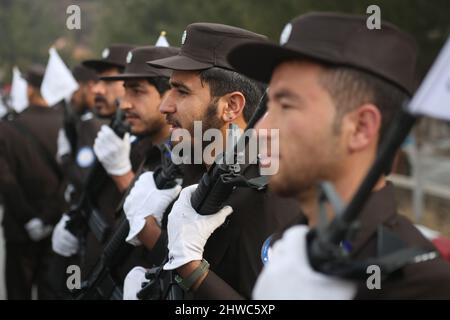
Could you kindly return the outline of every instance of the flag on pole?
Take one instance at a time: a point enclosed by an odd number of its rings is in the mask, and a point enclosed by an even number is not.
[[[423,115],[450,121],[450,36],[446,42],[438,57],[433,65],[408,106],[409,110],[412,114]]]
[[[68,100],[79,87],[71,72],[64,63],[56,51],[52,46],[49,51],[49,58],[41,87],[41,92],[42,96],[50,106],[52,106],[64,99]]]
[[[164,31],[162,31],[155,45],[155,46],[160,47],[168,47],[170,46],[166,38],[166,32]]]
[[[23,111],[28,105],[27,86],[28,86],[26,80],[22,76],[17,66],[13,67],[13,76],[11,90],[11,105],[14,110],[19,113]]]
[[[8,111],[6,106],[5,106],[3,102],[3,98],[0,93],[0,118],[4,116]]]

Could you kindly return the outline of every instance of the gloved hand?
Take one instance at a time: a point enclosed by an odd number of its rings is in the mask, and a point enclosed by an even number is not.
[[[55,227],[52,236],[52,250],[62,256],[69,257],[77,253],[79,248],[79,242],[77,238],[65,227],[67,222],[71,219],[67,214],[63,214],[62,218],[60,220]]]
[[[327,300],[343,300],[352,299],[356,293],[356,283],[339,278],[329,276],[315,271],[310,265],[307,254],[306,241],[306,235],[309,230],[307,226],[294,226],[286,231],[281,239],[274,244],[269,261],[264,267],[262,272],[256,282],[253,292],[253,299],[265,299],[270,300],[275,299],[308,300],[312,299]]]
[[[124,281],[123,296],[123,300],[138,300],[137,296],[136,296],[138,292],[142,289],[142,283],[149,281],[145,278],[146,270],[145,268],[137,266],[132,269],[126,276]]]
[[[118,176],[123,175],[131,170],[130,153],[131,146],[130,143],[130,137],[129,132],[125,134],[123,139],[119,138],[109,126],[103,125],[96,138],[94,144],[94,151],[98,159],[106,170],[108,174]]]
[[[198,185],[192,185],[182,190],[179,198],[175,203],[168,217],[168,229],[167,227],[168,237],[169,260],[164,266],[164,270],[173,270],[189,262],[196,260],[202,260],[204,247],[209,237],[217,228],[223,224],[227,216],[233,212],[232,207],[226,206],[214,214],[205,216],[200,215],[192,208],[191,201],[192,194],[196,189]]]
[[[62,157],[71,153],[72,152],[70,143],[65,132],[64,128],[60,128],[58,133],[57,142],[57,158],[58,162],[61,162]]]
[[[140,245],[140,241],[136,237],[145,225],[145,218],[151,215],[155,218],[158,224],[160,225],[164,213],[167,208],[178,195],[182,188],[178,185],[172,188],[159,190],[154,183],[153,172],[149,171],[142,174],[138,178],[126,199],[123,208],[130,225],[130,231],[126,240],[133,245]]]
[[[53,228],[49,225],[44,225],[43,221],[41,219],[37,218],[33,218],[25,224],[25,228],[29,236],[32,240],[36,242],[41,240],[45,238],[49,235],[51,234]]]

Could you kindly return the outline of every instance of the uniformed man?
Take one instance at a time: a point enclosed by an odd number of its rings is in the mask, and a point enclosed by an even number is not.
[[[72,204],[76,203],[82,189],[84,181],[95,160],[95,156],[92,148],[94,140],[101,125],[104,121],[99,120],[92,112],[95,102],[94,100],[95,96],[92,89],[98,80],[95,71],[81,65],[77,65],[72,71],[73,76],[78,83],[79,89],[73,93],[70,105],[65,107],[67,109],[64,115],[64,127],[59,130],[58,137],[58,142],[57,159],[68,178],[69,184],[66,194],[66,200]]]
[[[146,141],[135,144],[132,149],[128,132],[122,140],[113,132],[108,130],[106,125],[97,133],[97,139],[102,130],[107,131],[105,135],[110,141],[108,152],[102,153],[100,157],[95,151],[94,143],[94,152],[107,174],[102,181],[94,181],[96,187],[90,186],[92,190],[88,196],[92,207],[98,210],[104,220],[110,227],[114,226],[116,209],[120,202],[123,190],[114,180],[114,176],[131,169],[136,170],[142,159],[133,155],[145,153],[152,145]],[[91,89],[95,96],[95,113],[99,118],[104,118],[109,122],[115,115],[120,101],[125,93],[122,81],[99,80]],[[133,46],[125,44],[114,44],[102,50],[102,58],[84,61],[82,65],[96,71],[97,77],[118,75],[124,70],[126,63],[126,56]],[[78,240],[64,228],[69,219],[68,215],[64,215],[56,226],[53,238],[53,250],[63,256],[71,256],[79,252]],[[102,245],[92,232],[88,232],[86,238],[85,258],[81,268],[83,277],[90,271],[100,254]],[[111,153],[117,156],[111,158]]]
[[[118,75],[108,76],[103,76],[99,79],[106,81],[123,83],[125,90],[125,95],[120,104],[120,108],[125,111],[126,122],[130,125],[130,129],[131,133],[139,138],[146,138],[155,146],[166,141],[169,137],[169,126],[165,121],[164,117],[159,111],[159,105],[164,98],[166,92],[170,87],[168,81],[170,75],[170,71],[155,68],[148,66],[145,62],[151,60],[175,55],[179,52],[177,48],[169,47],[157,47],[150,46],[136,48],[128,53],[126,67],[124,73]],[[114,178],[120,189],[123,190],[129,185],[134,178],[134,174],[130,169],[121,175],[116,175]],[[98,153],[102,153],[101,145],[109,142],[100,138],[95,142],[98,143],[97,149]],[[159,156],[156,161],[159,163]]]
[[[98,81],[98,77],[95,71],[80,64],[75,66],[72,70],[72,74],[75,79],[79,84],[79,88],[72,94],[71,101],[71,105],[74,110],[78,115],[82,115],[93,110],[95,106],[95,95],[93,91],[93,88]]]
[[[230,62],[236,69],[253,78],[270,83],[268,114],[258,123],[258,128],[276,128],[280,130],[280,152],[265,160],[279,162],[279,172],[270,179],[270,187],[279,194],[286,196],[296,196],[308,219],[308,227],[315,227],[318,221],[317,184],[320,180],[330,181],[343,201],[349,203],[375,159],[379,145],[384,142],[386,130],[404,101],[413,94],[416,57],[416,46],[414,40],[391,24],[383,22],[380,30],[369,30],[366,26],[366,17],[331,13],[312,13],[298,17],[287,24],[281,36],[280,45],[263,43],[241,45],[229,57]],[[285,233],[283,239],[275,245],[272,258],[257,282],[253,297],[260,299],[286,298],[424,299],[450,298],[450,265],[441,258],[409,265],[382,281],[380,290],[369,290],[365,280],[351,283],[319,274],[310,267],[307,256],[305,240],[306,226],[294,226]],[[360,226],[355,236],[347,245],[350,255],[356,259],[376,258],[382,238],[382,230],[388,230],[409,246],[434,250],[432,244],[423,237],[410,221],[397,213],[394,195],[394,186],[383,176],[379,180],[359,217]]]
[[[101,77],[101,80],[122,82],[125,89],[125,94],[120,104],[120,108],[125,111],[125,118],[130,127],[130,132],[137,137],[135,144],[141,140],[150,145],[135,158],[141,158],[141,168],[145,163],[144,171],[155,170],[161,163],[161,153],[157,146],[167,141],[170,137],[170,126],[166,122],[163,114],[159,112],[160,105],[170,88],[169,81],[170,71],[166,69],[160,69],[149,66],[145,63],[151,60],[170,57],[176,55],[180,49],[173,47],[165,47],[147,46],[133,49],[128,53],[124,72],[118,75]],[[127,273],[136,265],[143,264],[149,268],[155,263],[144,248],[140,247],[135,249],[129,257],[121,263],[116,273],[118,281],[122,283]],[[126,172],[113,178],[123,191],[135,180],[135,173],[131,169]],[[97,152],[102,152],[101,145],[109,143],[97,137],[96,144]],[[129,227],[135,227],[134,220]]]
[[[81,65],[77,65],[72,69],[72,74],[79,87],[73,94],[69,104],[64,105],[64,115],[63,126],[58,133],[56,158],[68,182],[65,192],[65,199],[70,207],[76,206],[83,191],[84,183],[95,162],[93,147],[94,140],[102,124],[108,123],[108,119],[101,119],[95,116],[93,112],[95,96],[92,89],[98,80],[96,71]],[[74,236],[69,233],[58,232],[68,219],[67,215],[63,214],[52,235],[52,250],[57,253],[53,255],[48,272],[52,280],[53,291],[57,299],[71,297],[66,284],[66,271],[68,266],[80,264],[76,256],[68,257],[78,251],[78,242]]]
[[[43,66],[35,65],[26,74],[28,98],[30,105],[12,121],[1,121],[0,126],[0,192],[4,195],[5,207],[3,223],[6,246],[6,272],[7,294],[8,299],[31,299],[32,286],[37,285],[39,299],[48,299],[53,297],[49,289],[49,280],[46,276],[50,251],[50,237],[53,226],[58,220],[65,207],[63,196],[65,185],[63,177],[55,160],[57,135],[62,123],[62,111],[56,107],[50,108],[39,92],[45,70]]]
[[[206,216],[196,221],[180,221],[180,224],[171,223],[171,212],[167,231],[160,228],[164,210],[176,196],[178,190],[162,191],[155,189],[152,173],[146,173],[134,186],[125,202],[124,208],[129,221],[138,220],[138,228],[132,228],[128,240],[141,242],[153,251],[167,245],[167,235],[170,252],[168,269],[175,269],[181,277],[186,278],[201,265],[207,265],[202,260],[202,256],[210,263],[211,269],[200,286],[197,282],[190,289],[196,298],[219,299],[250,297],[251,290],[262,266],[261,250],[266,239],[274,232],[299,216],[298,208],[293,201],[284,201],[270,193],[253,189],[238,187],[226,202],[227,206],[222,213],[223,219],[213,221]],[[173,70],[170,82],[172,88],[162,103],[160,109],[175,132],[184,128],[194,137],[194,121],[201,121],[203,134],[208,129],[220,129],[223,137],[230,124],[234,124],[243,129],[258,104],[263,92],[261,86],[236,72],[225,59],[226,55],[234,46],[243,41],[265,40],[265,37],[243,29],[224,25],[207,23],[195,23],[188,26],[183,36],[180,54],[169,58],[151,61],[149,65]],[[247,163],[242,166],[242,173],[248,177],[258,174],[256,166]],[[234,211],[228,224],[214,232],[203,250],[207,238],[232,210],[231,205]],[[184,231],[175,241],[171,237],[171,229]],[[126,295],[131,298],[136,294],[135,288],[130,288],[131,293]],[[178,250],[175,255],[172,249],[175,242]],[[134,269],[135,273],[143,273],[142,269]],[[204,160],[203,165],[212,164]],[[129,279],[133,279],[134,275],[130,274]],[[140,286],[139,279],[135,283]]]
[[[96,71],[98,78],[117,75],[123,72],[126,64],[126,57],[129,51],[136,47],[129,44],[113,44],[108,47],[104,48],[101,54],[101,58],[83,61],[83,65]],[[101,80],[96,83],[92,90],[95,95],[95,106],[94,110],[99,117],[104,117],[109,118],[113,117],[118,106],[118,102],[123,96],[125,92],[124,91],[123,82],[117,81],[110,82],[110,81]]]
[[[95,111],[98,117],[106,118],[112,118],[115,114],[118,107],[125,94],[124,83],[122,80],[117,80],[108,78],[121,74],[124,70],[128,53],[134,48],[134,46],[122,44],[114,44],[102,51],[102,59],[98,60],[88,60],[83,62],[84,65],[95,70],[100,80],[93,88],[93,92],[95,95]],[[98,159],[101,163],[116,185],[119,191],[123,193],[129,184],[123,182],[119,177],[130,172],[131,168],[130,156],[133,157],[133,154],[130,155],[130,138],[127,133],[124,138],[120,138],[106,125],[101,128],[97,137],[96,147],[94,144],[94,150]],[[147,144],[144,142],[142,148],[147,149]],[[131,179],[126,180],[130,183]],[[133,149],[142,149],[136,147]],[[135,162],[139,163],[141,159]]]
[[[159,105],[170,86],[168,81],[169,77],[169,71],[150,67],[145,62],[149,60],[177,55],[178,49],[171,47],[139,47],[130,51],[127,55],[125,70],[121,73],[111,76],[100,77],[101,81],[124,83],[125,93],[120,104],[120,108],[125,111],[126,121],[130,126],[130,131],[136,138],[131,146],[131,152],[124,141],[115,135],[110,128],[105,126],[95,141],[94,148],[97,154],[104,152],[98,156],[104,165],[105,153],[103,147],[110,148],[112,143],[119,146],[117,150],[123,157],[119,161],[127,164],[128,170],[114,176],[115,182],[121,191],[127,189],[134,177],[136,171],[145,160],[146,169],[153,170],[160,164],[161,157],[159,148],[153,147],[169,138],[169,127],[166,123],[163,116],[159,111]],[[72,255],[78,251],[78,240],[66,230],[62,220],[54,234],[54,249],[64,255]],[[112,174],[111,170],[118,158],[113,158],[108,160],[109,173]],[[105,136],[114,139],[110,143],[104,140]],[[124,260],[125,269],[130,265]],[[121,273],[128,272],[129,268]],[[117,221],[115,216],[113,224]],[[121,199],[109,199],[115,201]]]

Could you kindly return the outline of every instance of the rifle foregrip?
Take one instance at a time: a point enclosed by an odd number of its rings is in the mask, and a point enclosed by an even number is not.
[[[76,213],[69,213],[70,220],[66,221],[65,228],[74,235],[76,236],[78,233],[80,227],[80,223],[76,220],[80,218],[78,217]]]
[[[104,256],[107,260],[111,260],[119,251],[119,250],[124,244],[124,242],[129,232],[129,225],[128,220],[124,217],[121,218],[118,228],[115,231],[105,247],[103,252]],[[113,261],[108,261],[111,262]]]
[[[156,186],[159,190],[172,188],[176,186],[176,182],[173,178],[169,172],[168,174],[162,169],[164,168],[160,167],[155,170],[154,176],[155,184]]]
[[[204,215],[210,215],[218,212],[223,206],[224,202],[228,199],[231,192],[232,192],[233,186],[232,184],[224,182],[221,175],[220,177],[214,181],[212,181],[207,173],[205,173],[202,178],[196,190],[193,194],[191,199],[191,203],[193,207],[199,214]]]

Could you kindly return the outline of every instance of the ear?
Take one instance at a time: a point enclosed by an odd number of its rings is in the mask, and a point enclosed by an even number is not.
[[[238,118],[242,116],[244,107],[246,102],[244,95],[238,91],[233,92],[229,93],[224,96],[220,99],[222,103],[221,114],[221,118],[226,122],[233,122]]]
[[[351,152],[360,151],[369,147],[370,145],[378,143],[379,132],[381,125],[382,116],[378,108],[372,104],[364,104],[354,111],[348,114],[347,121],[351,122],[351,129],[348,142],[348,147]]]

